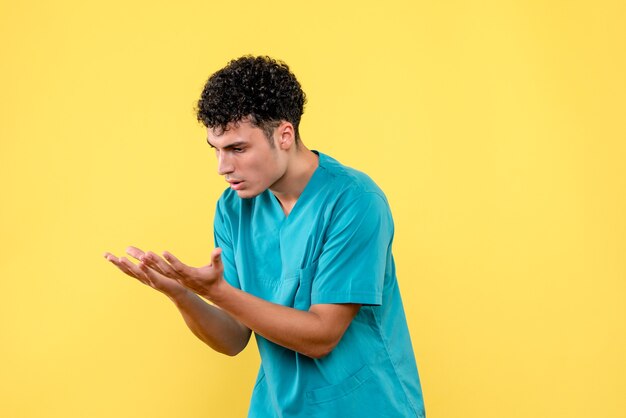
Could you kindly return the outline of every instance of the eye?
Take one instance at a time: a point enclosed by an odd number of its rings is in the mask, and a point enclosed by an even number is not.
[[[236,147],[231,149],[236,153],[240,153],[244,152],[244,148]]]

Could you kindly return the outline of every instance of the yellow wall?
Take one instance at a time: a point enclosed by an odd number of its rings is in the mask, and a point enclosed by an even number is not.
[[[205,262],[212,247],[212,216],[216,199],[225,186],[192,110],[206,78],[230,59],[246,53],[268,54],[285,60],[298,75],[309,98],[301,129],[305,143],[369,173],[387,193],[396,219],[396,260],[430,418],[573,417],[626,417],[626,389],[626,7],[623,1],[341,2],[178,1],[0,1],[0,360],[0,417],[150,417],[244,417],[259,359],[253,343],[236,359],[214,354],[188,331],[173,305],[164,297],[115,271],[101,256],[106,249],[120,254],[128,243],[156,250],[168,249],[195,265]]]

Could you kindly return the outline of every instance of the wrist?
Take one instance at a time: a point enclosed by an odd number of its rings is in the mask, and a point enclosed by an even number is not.
[[[192,291],[188,289],[183,286],[180,286],[180,288],[175,290],[175,291],[165,293],[167,297],[171,300],[177,305],[178,305],[183,302],[190,297],[193,293]]]
[[[230,287],[231,287],[226,280],[222,277],[214,282],[211,286],[207,288],[205,292],[203,292],[202,296],[213,303],[219,306],[221,301],[223,300]]]

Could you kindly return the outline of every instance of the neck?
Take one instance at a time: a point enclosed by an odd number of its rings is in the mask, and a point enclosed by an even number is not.
[[[308,149],[301,143],[300,143],[288,165],[286,172],[282,178],[269,189],[278,200],[286,216],[288,216],[317,168],[319,164],[317,155]]]

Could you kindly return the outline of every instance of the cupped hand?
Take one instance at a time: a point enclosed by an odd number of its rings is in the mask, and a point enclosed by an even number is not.
[[[117,257],[107,251],[104,255],[105,259],[113,264],[126,274],[155,289],[169,296],[176,296],[188,291],[181,283],[161,273],[159,270],[148,267],[142,260],[146,254],[142,250],[131,246],[126,249],[127,254],[139,262],[138,264],[135,264],[126,257]]]
[[[162,258],[153,252],[148,251],[139,258],[140,262],[139,267],[142,271],[152,270],[164,276],[177,282],[201,296],[210,297],[212,288],[223,280],[223,265],[221,259],[221,248],[215,248],[211,255],[211,263],[202,267],[192,267],[185,264],[169,252],[164,252]]]

